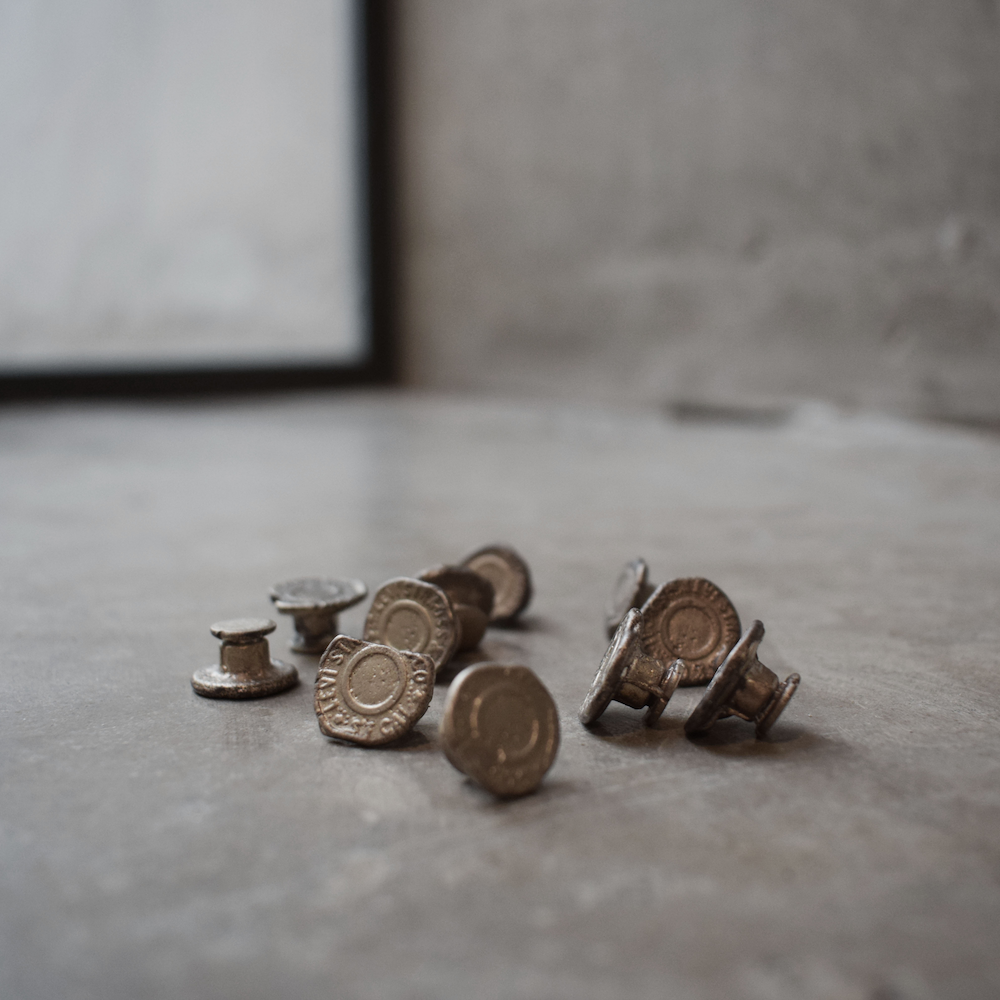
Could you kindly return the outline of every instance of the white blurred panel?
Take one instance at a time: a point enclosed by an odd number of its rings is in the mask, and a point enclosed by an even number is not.
[[[282,359],[318,355],[347,362],[363,353],[358,260],[352,0],[0,0],[0,365]]]

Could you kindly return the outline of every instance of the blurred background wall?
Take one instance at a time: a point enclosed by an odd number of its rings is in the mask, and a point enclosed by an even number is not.
[[[407,0],[399,5],[407,371],[418,385],[613,401],[739,403],[818,397],[846,405],[975,420],[1000,418],[1000,14],[994,0],[492,0]]]
[[[617,402],[748,405],[818,396],[844,405],[971,420],[1000,420],[1000,11],[997,0],[403,0],[392,5],[397,22],[404,372],[419,387]],[[0,0],[0,366],[72,359],[91,361],[217,359],[324,352],[345,359],[360,348],[353,129],[350,0]]]
[[[0,0],[0,366],[174,362],[316,355],[349,359],[360,349],[356,232],[353,0]]]

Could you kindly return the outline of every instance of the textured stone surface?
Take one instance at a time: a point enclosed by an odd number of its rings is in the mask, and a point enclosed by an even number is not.
[[[577,397],[708,400],[818,397],[903,412],[1000,419],[1000,119],[1000,20],[996,0],[679,0],[504,0],[478,5],[450,0],[414,0],[401,7],[407,302],[411,376],[422,384]]]
[[[0,417],[0,996],[28,1000],[199,996],[219,998],[746,998],[780,1000],[917,1000],[995,996],[1000,989],[998,950],[1000,635],[1000,441],[961,432],[809,409],[771,430],[670,423],[653,414],[360,395],[228,405],[6,409]],[[501,804],[463,780],[435,744],[445,686],[404,746],[372,751],[321,738],[311,706],[315,660],[295,657],[305,683],[283,697],[245,704],[199,700],[188,685],[192,670],[218,656],[211,621],[268,613],[270,584],[301,573],[360,577],[370,586],[502,538],[530,560],[537,591],[523,628],[488,632],[483,656],[531,666],[557,699],[562,723],[561,753],[538,795]],[[732,720],[695,743],[680,728],[700,689],[679,690],[656,729],[644,730],[639,713],[614,704],[591,733],[575,717],[605,647],[603,609],[622,562],[642,553],[655,580],[703,573],[731,595],[745,621],[760,616],[768,627],[760,658],[777,672],[801,671],[803,685],[766,743]],[[342,614],[345,630],[360,633],[365,604]],[[292,625],[284,619],[272,639],[279,650]]]

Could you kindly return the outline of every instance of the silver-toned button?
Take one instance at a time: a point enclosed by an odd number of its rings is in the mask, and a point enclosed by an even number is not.
[[[712,680],[701,701],[684,725],[688,734],[706,733],[717,720],[731,715],[756,724],[756,736],[762,738],[781,714],[798,687],[800,680],[799,674],[793,673],[783,682],[757,658],[757,648],[764,635],[764,625],[755,619],[730,653]]]
[[[290,644],[292,651],[302,653],[322,653],[339,631],[337,617],[340,612],[360,602],[369,592],[362,581],[352,579],[342,580],[326,578],[300,578],[277,584],[271,589],[271,599],[280,613],[293,615],[295,635]]]
[[[709,683],[717,669],[740,638],[741,627],[738,613],[729,598],[714,584],[703,578],[679,578],[658,587],[642,607],[643,623],[643,645],[647,652],[663,662],[683,659],[685,666],[680,685],[687,686]]]
[[[465,668],[455,679],[449,688],[440,730],[442,746],[447,758],[455,767],[494,794],[505,797],[524,795],[536,789],[555,760],[560,736],[557,710],[550,693],[534,673],[526,666],[483,663]]]
[[[364,630],[364,641],[382,644],[401,650],[409,650],[431,657],[436,672],[451,658],[457,648],[459,633],[455,616],[448,595],[436,585],[409,578],[395,578],[383,584],[376,593],[366,619]]]
[[[369,746],[381,745],[395,740],[409,732],[424,714],[433,696],[435,668],[431,659],[425,655],[339,635],[329,644],[320,661],[315,686],[314,706],[321,731],[330,737]]]
[[[418,575],[419,580],[436,585],[445,591],[451,603],[459,628],[458,650],[463,651],[476,648],[484,636],[494,604],[494,589],[489,580],[468,568],[455,566],[439,565],[425,570]]]
[[[511,546],[497,544],[484,547],[466,557],[460,564],[484,577],[493,585],[495,597],[490,622],[496,624],[508,624],[524,611],[532,598],[532,586],[530,570],[526,562]]]
[[[648,581],[648,566],[643,558],[638,558],[626,564],[619,576],[614,588],[606,613],[605,620],[607,635],[609,639],[613,638],[628,611],[634,608],[641,608],[656,587]]]
[[[648,655],[642,647],[643,617],[641,610],[628,609],[602,661],[589,691],[580,709],[579,718],[584,725],[590,725],[598,719],[613,700],[637,709],[648,707],[643,721],[649,726],[655,725],[681,680],[684,668],[683,662],[676,659],[668,664]]]
[[[195,672],[191,681],[194,691],[203,697],[233,699],[248,699],[264,697],[280,693],[296,685],[299,679],[296,667],[270,657],[267,635],[275,630],[277,624],[270,619],[242,618],[218,622],[211,626],[211,632],[222,641],[219,664],[202,668]]]

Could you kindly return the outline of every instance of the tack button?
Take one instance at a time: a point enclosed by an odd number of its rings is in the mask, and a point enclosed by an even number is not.
[[[455,678],[448,691],[440,729],[442,749],[454,767],[497,796],[510,797],[527,794],[538,787],[555,760],[560,738],[557,710],[550,693],[534,673],[526,666],[485,663],[468,667]]]
[[[355,579],[299,578],[274,585],[271,590],[271,599],[279,612],[293,616],[295,634],[290,643],[291,650],[300,653],[322,653],[339,631],[338,614],[363,600],[368,591],[364,583]]]
[[[511,546],[500,544],[483,547],[467,556],[460,564],[488,580],[493,585],[495,597],[493,609],[490,615],[490,622],[494,624],[510,624],[526,609],[532,597],[532,586],[530,570],[524,559]]]
[[[277,627],[273,620],[261,618],[241,618],[218,622],[210,626],[211,633],[221,640],[219,664],[198,669],[191,678],[192,687],[198,695],[209,698],[248,699],[270,696],[287,690],[298,683],[298,674],[295,667],[270,658],[267,636]]]
[[[794,672],[782,683],[776,674],[759,661],[756,653],[765,631],[762,622],[755,620],[739,640],[713,678],[702,699],[685,724],[686,733],[693,735],[708,731],[719,718],[734,716],[756,724],[756,737],[763,738],[784,710],[800,683],[800,676]]]
[[[681,686],[707,684],[740,637],[741,629],[738,613],[729,598],[711,581],[698,577],[676,579],[657,588],[641,607],[643,621],[642,642],[648,653],[665,663],[680,659],[684,661],[684,669],[680,682]]]
[[[439,586],[414,579],[401,577],[387,581],[376,592],[366,619],[363,637],[365,641],[424,654],[432,660],[436,672],[452,657],[458,645],[459,633],[455,614],[447,594]]]
[[[580,722],[589,726],[600,717],[613,700],[637,709],[647,708],[644,724],[651,726],[660,718],[683,675],[684,662],[676,659],[667,665],[646,653],[642,644],[643,614],[640,610],[633,608],[627,611],[600,665],[579,713]]]
[[[321,731],[329,737],[367,746],[381,745],[398,739],[410,731],[424,714],[433,696],[435,672],[434,662],[426,655],[339,635],[329,644],[320,661],[316,680],[314,706]]]

